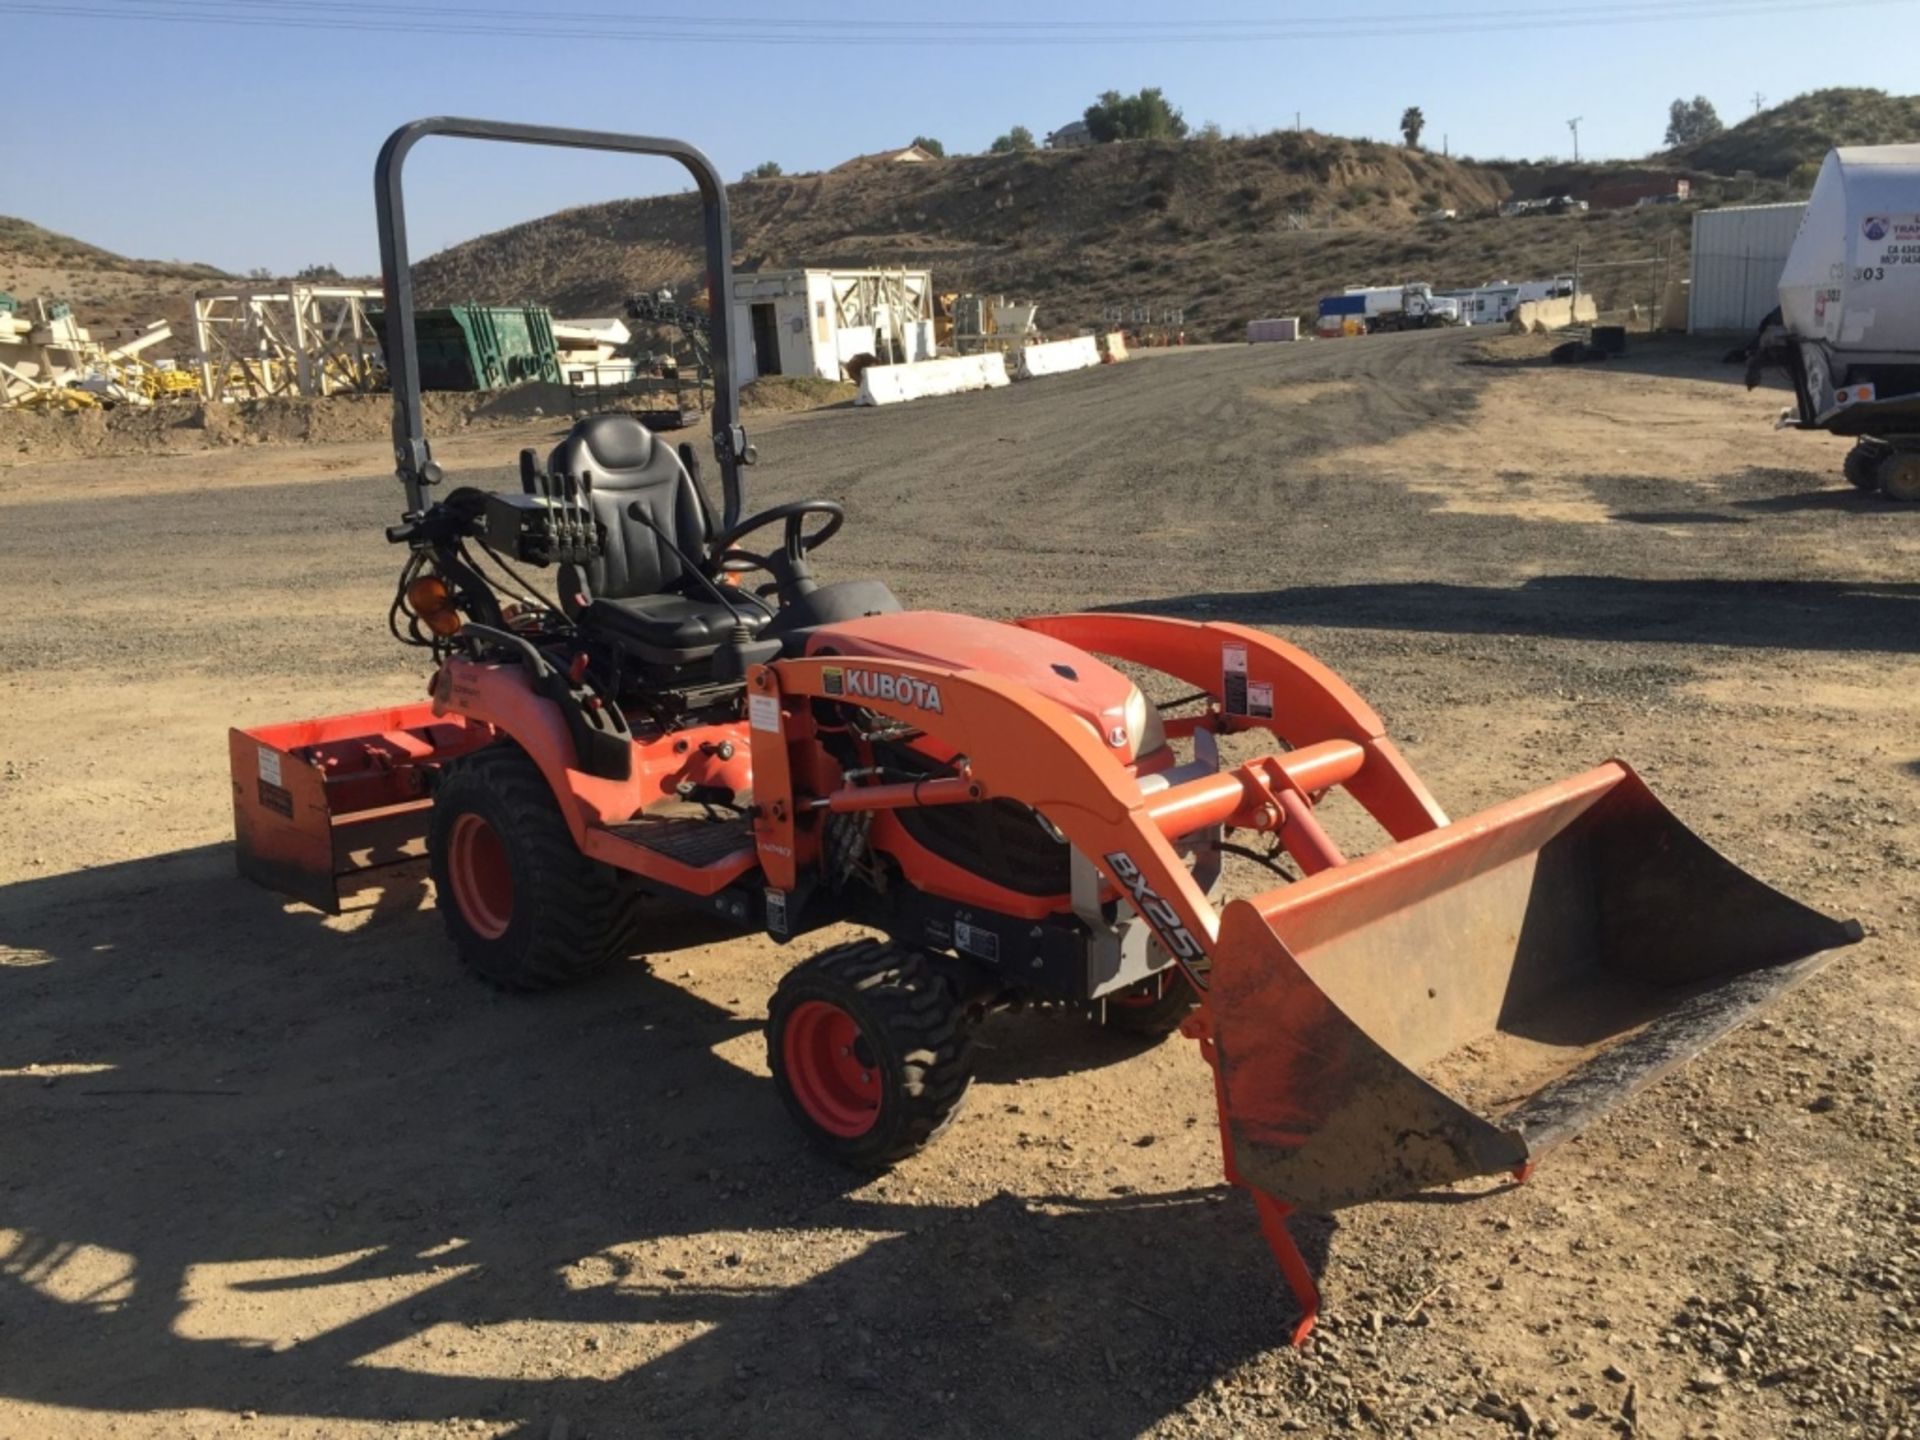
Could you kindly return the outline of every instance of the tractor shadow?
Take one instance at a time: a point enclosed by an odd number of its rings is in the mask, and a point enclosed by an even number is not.
[[[1610,575],[1544,575],[1510,586],[1412,582],[1306,585],[1262,592],[1205,592],[1098,607],[1201,620],[1223,618],[1256,625],[1311,625],[1338,628],[1832,651],[1910,652],[1920,648],[1920,584],[1802,580],[1645,579]]]
[[[545,1440],[563,1415],[576,1435],[1136,1433],[1177,1412],[1226,1370],[1284,1344],[1292,1312],[1245,1198],[1219,1187],[1159,1194],[992,1196],[979,1202],[916,1200],[921,1185],[955,1190],[938,1152],[867,1182],[813,1155],[754,1066],[760,1026],[735,1006],[781,957],[738,958],[747,942],[688,925],[682,949],[546,997],[501,997],[457,972],[419,876],[389,871],[387,889],[331,922],[234,878],[225,845],[0,887],[0,1397],[93,1415],[198,1409],[376,1425],[426,1419],[481,1419],[490,1434]],[[1324,1264],[1331,1222],[1301,1221],[1298,1232],[1316,1271]],[[990,1065],[1018,1067],[1020,1026]]]

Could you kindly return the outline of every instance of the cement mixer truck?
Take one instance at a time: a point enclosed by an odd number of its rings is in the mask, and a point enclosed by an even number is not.
[[[1783,370],[1793,382],[1797,405],[1781,413],[1781,426],[1823,431],[1855,440],[1843,468],[1850,483],[1900,500],[1920,500],[1920,144],[1837,148],[1827,155],[1779,282],[1779,309],[1767,319],[1749,355],[1749,389],[1769,366]]]

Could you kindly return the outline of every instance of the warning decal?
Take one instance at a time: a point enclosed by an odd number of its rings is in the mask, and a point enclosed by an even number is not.
[[[1222,647],[1223,691],[1224,713],[1231,715],[1247,715],[1249,702],[1247,676],[1248,666],[1248,651],[1244,643],[1225,643]],[[1271,692],[1268,686],[1269,700],[1271,704]]]
[[[953,923],[954,948],[991,963],[998,963],[1000,957],[999,937],[994,931],[977,926],[956,918]]]

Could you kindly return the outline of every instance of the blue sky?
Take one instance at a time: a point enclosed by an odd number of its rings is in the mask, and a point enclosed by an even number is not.
[[[954,150],[978,150],[1015,122],[1042,133],[1075,117],[1100,90],[1160,85],[1191,121],[1247,132],[1303,123],[1325,132],[1390,139],[1406,104],[1424,107],[1430,145],[1483,156],[1567,155],[1567,117],[1579,115],[1582,155],[1632,157],[1658,147],[1671,98],[1705,93],[1729,123],[1750,112],[1756,89],[1772,102],[1830,84],[1914,90],[1920,0],[1617,0],[1609,5],[1568,0],[1352,0],[1342,6],[1191,0],[1177,7],[1126,0],[983,0],[966,5],[756,0],[568,0],[542,7],[494,0],[0,0],[0,36],[16,79],[38,97],[19,106],[0,174],[0,210],[129,254],[283,270],[320,261],[363,272],[374,267],[370,166],[382,137],[403,118],[454,113],[679,135],[705,147],[729,177],[766,158],[799,172],[929,133]],[[409,168],[415,254],[572,203],[681,188],[679,178],[651,162],[527,153],[446,141],[424,145]],[[420,26],[396,33],[201,20],[201,16]],[[661,34],[723,36],[724,42],[658,39]],[[462,34],[463,25],[531,33]]]

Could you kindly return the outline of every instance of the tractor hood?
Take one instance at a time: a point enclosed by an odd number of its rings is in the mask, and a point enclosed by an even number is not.
[[[1046,635],[1011,625],[946,612],[914,611],[870,616],[823,626],[808,640],[809,657],[842,656],[883,662],[891,660],[987,672],[1031,689],[1082,719],[1124,764],[1165,744],[1159,715],[1128,677],[1084,651]],[[884,664],[879,664],[875,679],[885,681]]]

